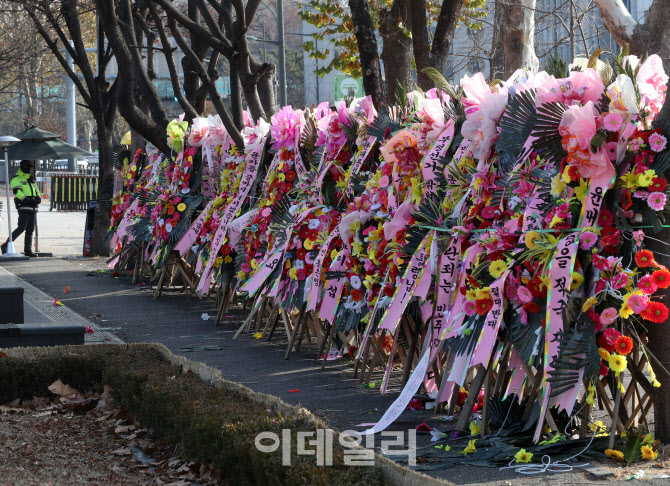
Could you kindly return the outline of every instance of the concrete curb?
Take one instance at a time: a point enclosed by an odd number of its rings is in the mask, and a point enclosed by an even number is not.
[[[240,393],[257,403],[272,406],[281,411],[304,417],[317,428],[328,429],[327,424],[306,409],[285,403],[280,399],[272,395],[255,392],[246,386],[222,378],[220,371],[202,363],[175,355],[164,345],[156,343],[131,343],[127,344],[99,344],[84,346],[68,346],[15,348],[1,349],[8,357],[17,358],[24,358],[46,356],[58,356],[71,353],[79,354],[110,350],[132,350],[136,351],[153,350],[161,354],[170,364],[195,373],[203,380],[215,386]],[[426,475],[403,466],[375,452],[375,466],[383,472],[390,486],[455,486],[455,483],[432,477]],[[334,437],[339,437],[339,432],[334,430]]]

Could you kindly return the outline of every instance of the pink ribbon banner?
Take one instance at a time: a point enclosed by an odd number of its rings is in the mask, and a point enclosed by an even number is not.
[[[380,329],[386,329],[394,332],[396,327],[399,322],[406,307],[414,293],[415,289],[425,270],[427,261],[426,243],[428,238],[425,238],[413,256],[400,284],[396,290],[390,304],[380,322]]]
[[[437,184],[435,180],[439,171],[438,162],[446,153],[453,139],[454,133],[454,128],[452,120],[449,120],[447,125],[438,138],[428,153],[424,157],[422,165],[422,173],[425,184],[424,198],[427,198],[436,193]]]
[[[351,167],[349,181],[347,189],[346,196],[349,201],[353,196],[353,189],[351,179],[354,175],[358,173],[366,159],[376,140],[375,136],[367,136],[363,141],[362,147],[359,155],[353,163]]]
[[[339,236],[339,228],[336,227],[335,229],[323,244],[313,264],[312,285],[310,289],[307,307],[308,311],[316,309],[316,306],[321,293],[321,284],[320,286],[322,271],[322,264],[328,253],[328,250],[331,242]]]
[[[319,318],[323,319],[332,324],[335,313],[343,290],[344,282],[344,277],[326,281],[325,286],[325,291],[319,311]],[[346,249],[341,251],[331,265],[330,269],[334,271],[339,271],[344,270],[346,266],[345,263],[349,253]]]
[[[251,150],[246,159],[246,165],[239,186],[238,193],[234,200],[227,205],[221,217],[220,224],[212,240],[210,257],[201,277],[198,287],[198,291],[202,293],[208,291],[214,264],[219,251],[222,245],[226,235],[229,223],[232,222],[247,196],[256,178],[260,166],[261,156],[263,149],[263,144],[259,144]]]

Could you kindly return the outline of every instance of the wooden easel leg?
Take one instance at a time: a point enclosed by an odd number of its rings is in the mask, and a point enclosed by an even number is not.
[[[488,370],[482,365],[477,365],[477,372],[471,384],[470,391],[466,400],[461,409],[461,413],[456,425],[455,430],[460,431],[464,431],[469,421],[473,409],[486,375],[488,374]]]
[[[296,340],[303,331],[307,324],[306,323],[305,314],[306,308],[306,304],[303,304],[299,312],[292,334],[290,334],[290,341],[287,350],[285,354],[285,359],[288,360],[295,344]]]
[[[328,339],[324,350],[324,346],[322,346],[320,354],[323,353],[324,355],[321,367],[321,370],[324,370],[328,355],[329,354],[336,328],[336,324],[334,323],[330,325],[330,330]]]
[[[163,281],[164,281],[168,269],[166,265],[165,264],[161,270],[160,276],[154,295],[154,300],[157,300],[160,296],[162,292]]]

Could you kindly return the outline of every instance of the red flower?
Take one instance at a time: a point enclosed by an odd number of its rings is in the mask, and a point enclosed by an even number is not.
[[[642,250],[637,252],[635,256],[635,261],[638,267],[646,267],[655,266],[656,264],[653,253],[648,250]]]
[[[487,314],[492,308],[493,302],[489,299],[479,299],[475,301],[475,310],[478,315],[482,316]]]
[[[541,307],[536,303],[531,301],[532,302],[523,305],[524,309],[529,312],[534,313],[540,312],[541,311]]]
[[[651,276],[653,281],[657,287],[664,289],[668,288],[670,285],[670,273],[666,269],[662,269],[653,272]]]
[[[616,352],[622,355],[627,355],[632,351],[633,347],[633,342],[631,338],[627,336],[622,335],[616,338],[615,344],[615,348]]]
[[[304,248],[299,248],[296,252],[297,259],[302,260],[304,260],[306,255],[306,250],[302,249]]]
[[[607,328],[603,333],[598,340],[598,345],[603,348],[610,352],[614,351],[617,338],[622,334],[615,329],[611,328]]]
[[[290,170],[285,174],[285,177],[286,181],[291,182],[295,179],[296,175],[296,174],[294,171]]]
[[[355,289],[351,289],[350,294],[352,298],[355,302],[359,302],[361,301],[363,296],[361,292],[359,290]]]
[[[539,278],[533,278],[533,280],[529,281],[527,286],[534,298],[546,298],[546,287],[542,288],[543,284]]]
[[[600,364],[599,375],[602,376],[607,376],[609,373],[609,369],[602,361]]]
[[[319,233],[318,230],[314,229],[310,229],[312,230],[308,230],[307,233],[308,239],[312,240],[313,241],[317,239]]]
[[[648,186],[648,190],[654,192],[664,192],[667,186],[667,180],[661,177],[656,177],[652,179],[652,183]]]
[[[231,248],[229,244],[226,244],[222,246],[221,253],[223,255],[229,255],[231,251]]]
[[[600,213],[598,222],[601,227],[611,225],[613,222],[613,215],[611,211],[605,208],[603,208]]]
[[[667,307],[663,304],[659,302],[653,302],[649,301],[647,309],[640,314],[644,319],[657,323],[661,323],[667,320],[669,311]]]

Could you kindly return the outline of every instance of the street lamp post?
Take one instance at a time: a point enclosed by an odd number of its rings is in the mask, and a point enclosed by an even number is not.
[[[10,206],[10,186],[9,171],[8,167],[9,163],[8,156],[8,148],[21,140],[11,136],[0,136],[0,146],[4,152],[5,168],[6,190],[6,200],[8,228],[7,253],[0,256],[0,262],[10,261],[27,260],[29,257],[16,253],[12,237],[11,211]]]

